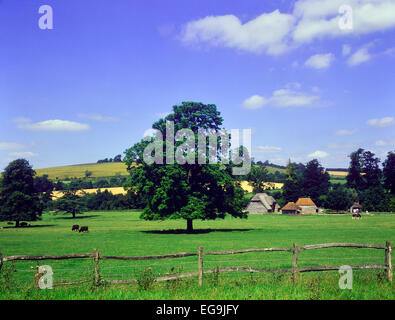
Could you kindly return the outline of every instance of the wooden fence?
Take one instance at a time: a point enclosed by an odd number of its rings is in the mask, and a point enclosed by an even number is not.
[[[95,249],[92,253],[74,254],[57,256],[47,255],[32,256],[30,255],[19,255],[4,257],[0,254],[0,271],[2,266],[3,262],[12,261],[20,261],[27,260],[31,261],[50,260],[76,259],[85,258],[93,258],[94,264],[94,280],[95,284],[99,284],[100,282],[117,284],[136,283],[138,279],[109,280],[101,278],[100,274],[99,265],[101,260],[115,260],[132,261],[180,258],[194,256],[198,256],[198,271],[165,276],[154,279],[155,282],[166,281],[197,276],[199,281],[200,287],[203,283],[204,274],[227,272],[242,272],[263,273],[267,272],[282,273],[292,273],[293,282],[298,282],[298,273],[305,272],[339,270],[340,266],[330,266],[298,267],[298,263],[299,253],[308,250],[340,247],[343,248],[364,248],[385,250],[385,254],[384,265],[372,264],[351,266],[352,269],[384,269],[386,273],[386,279],[392,283],[392,272],[391,252],[395,247],[391,247],[391,243],[387,241],[385,246],[373,244],[335,243],[317,244],[301,246],[295,244],[290,248],[261,248],[247,249],[228,251],[214,251],[204,252],[202,247],[198,247],[197,253],[181,253],[161,255],[125,257],[113,256],[102,256],[100,252]],[[274,251],[292,252],[292,269],[258,269],[244,266],[228,267],[218,267],[208,270],[204,270],[204,255],[228,255],[241,254],[255,252],[276,252]],[[53,285],[67,285],[78,284],[91,281],[90,279],[70,282],[58,282]]]

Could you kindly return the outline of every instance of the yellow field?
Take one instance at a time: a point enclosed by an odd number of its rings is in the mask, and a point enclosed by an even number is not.
[[[48,175],[49,179],[53,180],[58,179],[62,180],[66,178],[81,178],[85,177],[85,171],[89,170],[88,171],[92,172],[92,177],[101,177],[114,176],[118,174],[123,175],[129,175],[126,169],[126,165],[122,162],[116,162],[114,163],[88,164],[74,165],[53,167],[41,169],[35,169],[37,176]]]
[[[334,176],[342,176],[346,177],[348,174],[348,172],[346,171],[327,171],[328,174]]]
[[[264,185],[264,189],[280,189],[283,187],[283,183],[267,182],[265,182]],[[253,192],[253,188],[249,183],[248,181],[241,181],[241,187],[246,191],[249,193]]]
[[[125,194],[128,192],[126,191],[125,191],[123,187],[111,187],[109,188],[100,188],[101,192],[103,192],[106,190],[110,192],[115,195],[118,194]],[[96,189],[84,189],[77,191],[77,195],[81,196],[85,194],[87,194],[96,193],[98,189],[94,188]],[[64,193],[61,191],[53,191],[52,194],[52,198],[53,200],[62,197]]]

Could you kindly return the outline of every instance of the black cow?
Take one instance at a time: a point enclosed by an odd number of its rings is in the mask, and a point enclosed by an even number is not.
[[[88,232],[88,226],[81,226],[81,229],[80,227],[79,232]]]
[[[72,227],[72,231],[78,231],[79,229],[79,225],[73,225]]]
[[[28,225],[28,223],[26,222],[21,222],[20,225],[22,227],[27,227]]]

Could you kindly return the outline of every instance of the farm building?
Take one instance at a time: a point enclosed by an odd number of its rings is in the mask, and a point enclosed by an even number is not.
[[[360,202],[355,202],[350,208],[350,213],[360,213],[362,209],[362,206],[358,203]]]
[[[279,211],[279,207],[277,203],[274,198],[265,193],[257,193],[251,200],[246,210],[250,213],[253,214],[262,214],[278,212]]]
[[[295,204],[301,208],[301,213],[304,214],[318,213],[318,208],[311,198],[299,198]]]
[[[284,214],[300,214],[302,209],[293,202],[289,202],[281,209],[283,215]]]

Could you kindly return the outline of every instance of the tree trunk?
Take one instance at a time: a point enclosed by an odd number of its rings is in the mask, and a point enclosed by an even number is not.
[[[15,227],[18,228],[19,226],[19,220],[16,220],[16,224]]]
[[[193,231],[193,220],[191,219],[187,219],[187,233],[192,233]]]
[[[76,218],[76,214],[74,209],[72,212],[72,217],[73,219]]]

